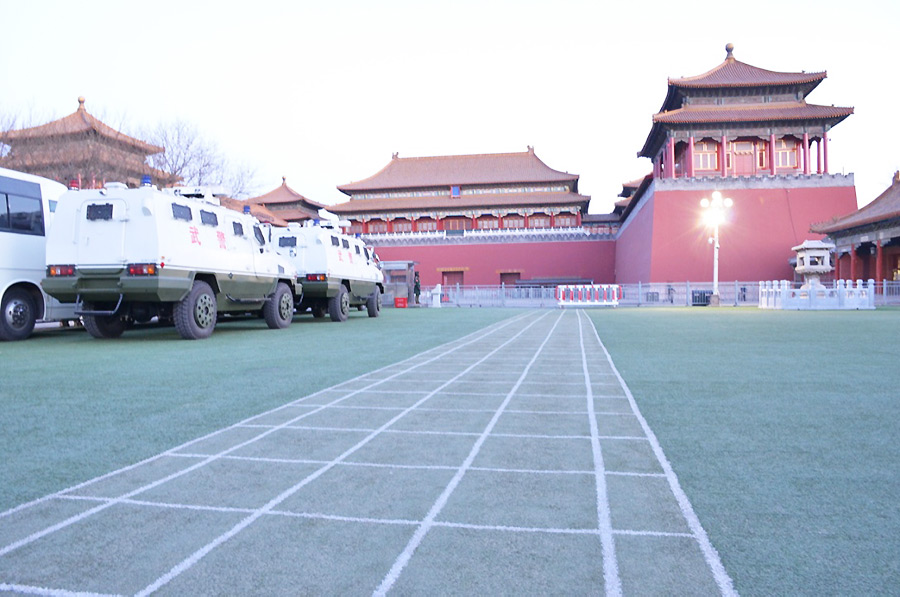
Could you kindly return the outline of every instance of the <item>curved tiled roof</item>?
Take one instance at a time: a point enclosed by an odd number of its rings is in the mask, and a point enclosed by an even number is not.
[[[93,131],[100,135],[109,139],[125,143],[148,155],[162,153],[164,148],[133,138],[110,127],[87,112],[84,105],[85,101],[84,97],[78,97],[79,105],[76,112],[60,119],[39,126],[23,129],[7,131],[1,135],[5,142],[82,133]]]
[[[690,105],[686,107],[653,115],[653,123],[679,124],[725,122],[748,122],[820,119],[835,119],[842,120],[853,113],[853,108],[814,105],[803,102],[787,102],[745,105]]]
[[[527,152],[515,153],[399,158],[396,153],[387,166],[369,178],[336,187],[346,194],[363,191],[436,187],[448,187],[452,185],[476,185],[568,181],[577,181],[580,176],[554,170],[542,162],[530,146]]]
[[[358,199],[330,206],[326,209],[334,213],[348,214],[397,211],[464,210],[478,208],[509,207],[537,207],[581,205],[587,206],[590,197],[576,193],[556,192],[533,192],[535,193],[484,194],[464,195],[460,197],[441,196],[425,197],[398,198]]]
[[[671,86],[686,88],[756,87],[765,86],[804,85],[821,82],[828,76],[826,72],[807,73],[803,72],[777,72],[756,67],[737,60],[729,53],[724,62],[707,72],[693,77],[669,78],[667,83]]]
[[[874,200],[853,213],[825,222],[815,224],[809,229],[813,232],[823,234],[830,234],[893,219],[900,218],[900,172],[896,172],[891,185]]]
[[[276,215],[261,205],[250,205],[250,213],[261,222],[268,223],[278,226],[287,226],[288,222],[282,218]],[[227,197],[220,197],[219,200],[221,205],[235,211],[243,213],[243,207],[248,204],[244,201]]]
[[[324,205],[309,199],[289,187],[286,183],[286,177],[282,177],[282,184],[278,187],[260,196],[247,199],[247,203],[262,205],[300,202],[311,209],[316,210],[325,207]]]

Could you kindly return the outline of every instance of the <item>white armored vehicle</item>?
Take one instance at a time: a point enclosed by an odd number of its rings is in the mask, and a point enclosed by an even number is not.
[[[290,259],[296,268],[303,285],[303,298],[297,309],[299,313],[311,308],[314,317],[321,319],[327,312],[333,321],[346,321],[351,307],[365,308],[371,318],[380,314],[382,296],[384,289],[384,277],[373,249],[366,246],[360,239],[341,234],[338,221],[330,220],[317,221],[308,221],[304,224],[290,223],[287,228],[271,227],[272,243],[276,251]]]
[[[58,197],[66,191],[66,186],[48,179],[11,170],[0,168],[0,340],[19,340],[29,337],[38,321],[63,321],[76,319],[73,305],[63,305],[41,291],[40,283],[45,271],[45,235],[50,226]]]
[[[211,336],[219,314],[260,313],[270,328],[286,328],[292,321],[295,305],[302,293],[294,266],[267,246],[260,224],[254,217],[222,207],[216,198],[200,189],[167,189],[165,193],[149,185],[131,189],[120,183],[109,183],[101,190],[70,191],[60,198],[53,227],[47,239],[45,291],[65,303],[74,303],[90,334],[99,338],[119,337],[131,322],[146,322],[155,316],[162,321],[172,321],[182,338],[197,339]]]

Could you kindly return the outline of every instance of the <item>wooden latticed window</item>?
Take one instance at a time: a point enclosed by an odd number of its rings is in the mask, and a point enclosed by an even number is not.
[[[525,228],[525,222],[524,217],[520,216],[505,216],[502,221],[504,230],[505,229]]]
[[[371,220],[368,224],[368,232],[377,234],[378,233],[387,233],[387,222],[380,220]]]
[[[392,228],[393,232],[412,232],[412,223],[410,220],[402,219],[397,219],[392,222]]]
[[[575,215],[567,214],[560,214],[555,217],[555,227],[575,227],[577,224],[577,220]]]
[[[417,231],[437,231],[437,223],[435,220],[426,218],[427,219],[420,219],[416,221],[416,227]]]
[[[776,166],[780,168],[797,168],[798,164],[797,148],[797,144],[795,140],[790,138],[784,138],[776,142]]]
[[[694,166],[695,170],[708,170],[713,171],[718,169],[718,144],[711,141],[702,141],[694,145]]]
[[[550,228],[550,217],[543,215],[534,215],[530,217],[529,216],[528,225],[529,228]]]

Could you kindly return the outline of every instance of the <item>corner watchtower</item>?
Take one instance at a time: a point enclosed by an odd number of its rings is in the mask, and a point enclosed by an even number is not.
[[[668,92],[660,111],[653,116],[651,131],[637,156],[652,159],[654,178],[733,177],[767,175],[828,174],[828,131],[854,112],[852,108],[809,104],[805,98],[827,77],[826,72],[775,72],[749,65],[734,58],[734,45],[727,43],[725,61],[702,75],[668,80]]]

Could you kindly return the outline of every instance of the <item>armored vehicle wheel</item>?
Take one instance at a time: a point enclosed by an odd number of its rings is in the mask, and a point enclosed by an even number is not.
[[[288,285],[283,283],[278,283],[275,292],[265,303],[263,309],[263,315],[269,328],[274,329],[282,329],[288,327],[293,319],[294,307],[293,295]]]
[[[217,305],[215,296],[209,284],[200,280],[193,282],[193,287],[186,297],[174,305],[173,312],[174,323],[177,331],[184,339],[201,339],[209,337],[215,328],[217,317]]]
[[[316,303],[312,308],[312,313],[314,318],[323,318],[327,313],[328,309],[325,303]]]
[[[124,333],[127,324],[121,317],[114,315],[84,315],[82,319],[85,328],[91,336],[102,339],[105,338],[118,338]],[[89,311],[92,307],[88,305],[85,306]]]
[[[339,322],[343,322],[347,320],[349,316],[350,305],[349,300],[349,296],[346,287],[341,285],[336,295],[329,300],[329,313],[332,321]]]
[[[36,320],[36,307],[33,299],[28,292],[18,289],[11,289],[4,295],[0,309],[0,340],[20,340],[28,337],[33,331]]]
[[[382,296],[380,290],[376,287],[372,294],[369,295],[366,302],[366,306],[369,317],[378,317],[380,313],[382,302]]]

